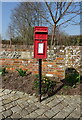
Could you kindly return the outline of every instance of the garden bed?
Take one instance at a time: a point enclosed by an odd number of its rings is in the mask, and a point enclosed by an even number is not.
[[[36,79],[36,77],[29,72],[26,73],[26,76],[23,76],[23,77],[18,74],[18,72],[13,72],[11,73],[9,72],[4,75],[2,75],[2,88],[7,89],[19,91],[26,93],[31,94],[31,95],[37,91],[34,89],[34,82]],[[80,95],[80,86],[82,83],[79,84],[79,83],[72,87],[68,86],[66,86],[60,79],[60,81],[56,78],[52,78],[50,79],[56,82],[56,86],[55,86],[53,94],[64,95]]]

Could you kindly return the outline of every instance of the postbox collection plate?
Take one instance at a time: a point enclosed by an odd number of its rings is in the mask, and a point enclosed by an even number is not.
[[[44,48],[45,44],[43,43],[38,43],[38,54],[43,54],[44,52]]]

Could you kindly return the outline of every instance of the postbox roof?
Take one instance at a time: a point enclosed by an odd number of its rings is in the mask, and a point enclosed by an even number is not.
[[[48,27],[40,26],[35,26],[34,28],[34,32],[48,32]]]

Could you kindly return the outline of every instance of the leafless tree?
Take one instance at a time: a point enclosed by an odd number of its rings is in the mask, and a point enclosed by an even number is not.
[[[33,44],[33,27],[39,25],[39,22],[41,25],[41,21],[40,20],[42,19],[39,18],[38,11],[37,13],[34,9],[33,11],[32,9],[29,2],[23,2],[25,3],[21,3],[16,7],[18,8],[16,8],[12,11],[11,22],[10,26],[9,27],[11,26],[13,29],[14,36],[17,37],[19,36],[21,40],[25,43],[24,44],[30,45],[28,44]],[[39,7],[38,5],[40,4],[36,5]],[[33,4],[35,4],[34,2]]]
[[[8,29],[7,34],[9,38],[10,42],[10,46],[11,48],[12,41],[14,38],[14,31],[12,26],[9,26]]]
[[[70,1],[72,2],[45,2],[47,1],[41,2],[24,2],[23,4],[23,2],[19,4],[17,8],[14,9],[12,13],[11,20],[12,21],[11,25],[14,31],[14,35],[16,36],[20,36],[22,40],[27,42],[27,44],[29,43],[30,45],[30,42],[33,38],[33,26],[40,25],[44,26],[44,25],[49,27],[49,30],[53,29],[52,30],[52,35],[51,44],[51,48],[52,50],[57,43],[56,34],[57,33],[59,29],[60,31],[61,26],[65,27],[71,24],[74,25],[78,25],[80,24],[80,20],[79,18],[81,10],[80,9],[80,3],[78,2],[73,2],[73,0]]]
[[[40,9],[37,9],[37,12],[38,10],[41,17],[42,15],[42,18],[46,20],[48,23],[49,24],[51,25],[53,29],[52,32],[51,46],[52,50],[57,43],[56,34],[58,30],[61,26],[65,27],[71,24],[72,25],[80,25],[80,15],[81,11],[80,4],[79,2],[73,2],[73,0],[70,1],[72,2],[46,2],[45,0],[45,6],[44,4],[45,8],[45,12],[46,11],[45,15],[43,14],[44,12],[43,13],[42,9],[44,10],[42,7],[41,11]]]

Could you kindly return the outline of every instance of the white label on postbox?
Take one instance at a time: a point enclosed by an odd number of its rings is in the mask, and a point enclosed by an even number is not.
[[[42,43],[38,43],[38,54],[43,54],[43,52],[44,44]]]

